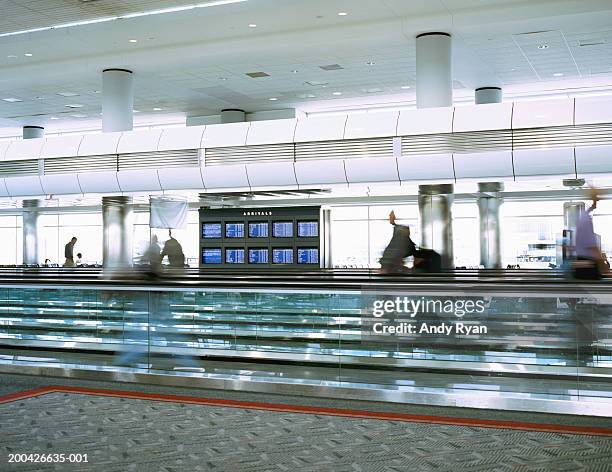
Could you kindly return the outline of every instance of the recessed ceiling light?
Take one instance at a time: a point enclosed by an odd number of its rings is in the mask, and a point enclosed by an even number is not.
[[[101,93],[101,91],[99,90],[93,90],[92,93],[97,94]]]
[[[290,71],[294,74],[296,74],[300,71],[294,69],[295,70]]]
[[[219,77],[219,80],[224,81],[229,80],[225,77]]]
[[[373,61],[369,61],[366,63],[368,66],[372,66],[375,65],[375,62]]]
[[[549,45],[547,44],[540,44],[539,46],[538,44],[538,49],[548,49],[549,47]]]
[[[401,89],[405,89],[403,90],[409,89],[412,87],[408,85],[403,85],[405,86],[401,86]]]
[[[154,107],[153,110],[156,111],[160,111],[164,109],[158,107]]]
[[[70,108],[81,108],[84,106],[81,104],[68,104],[66,105],[65,106],[65,107]]]
[[[36,96],[35,99],[39,100],[43,100],[46,98],[42,96]]]
[[[15,55],[11,54],[12,55],[8,55],[7,58],[16,58],[19,56]]]
[[[60,92],[56,94],[64,97],[72,97],[79,96],[79,94],[78,93],[70,92]]]
[[[558,77],[560,77],[564,75],[563,73],[554,73],[553,76]]]
[[[129,39],[129,42],[132,43],[136,43],[139,41],[136,39]]]
[[[34,55],[31,53],[25,53],[24,56],[28,57],[32,57]]]
[[[332,95],[338,96],[342,95],[342,92],[339,92],[335,91],[337,92],[332,92]]]
[[[247,26],[251,28],[256,28],[257,26],[256,24],[252,23]]]
[[[22,100],[17,98],[3,98],[2,100],[6,102],[12,103],[21,102],[22,102]]]
[[[346,12],[338,12],[338,16],[346,16],[349,14]]]
[[[279,99],[275,97],[272,97],[268,99],[271,101],[276,101]]]

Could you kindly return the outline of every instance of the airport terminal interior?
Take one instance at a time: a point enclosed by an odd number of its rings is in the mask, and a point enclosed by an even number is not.
[[[0,471],[352,471],[612,471],[612,67],[612,2],[597,0],[0,0]]]

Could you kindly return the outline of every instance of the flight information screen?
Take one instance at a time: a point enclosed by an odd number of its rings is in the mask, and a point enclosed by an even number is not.
[[[207,239],[214,238],[221,238],[222,235],[221,230],[221,223],[204,223],[202,229],[202,236]]]
[[[226,238],[244,238],[245,229],[244,227],[244,223],[226,223]]]
[[[298,227],[298,237],[318,237],[318,222],[314,221],[304,221],[297,223]]]
[[[268,249],[266,248],[264,249],[249,249],[249,264],[268,264]]]
[[[287,248],[283,248],[281,249],[273,249],[273,264],[293,264],[293,249]]]
[[[222,264],[221,248],[202,248],[202,264]]]
[[[231,264],[243,264],[245,261],[245,249],[226,249],[226,263]]]
[[[273,237],[278,238],[289,238],[293,237],[293,222],[273,222]]]
[[[298,248],[297,253],[298,253],[297,260],[298,264],[318,264],[319,260],[319,256],[318,249],[314,248]]]
[[[259,223],[249,223],[249,238],[268,238],[268,222],[261,222]]]

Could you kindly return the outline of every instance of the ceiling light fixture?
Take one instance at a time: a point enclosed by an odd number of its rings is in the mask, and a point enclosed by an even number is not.
[[[293,70],[291,72],[294,74],[296,74],[300,71],[296,70]]]
[[[79,94],[78,93],[70,92],[60,92],[56,94],[64,97],[72,97],[79,96]]]
[[[128,41],[131,43],[136,43],[139,41],[136,39],[129,39]]]
[[[335,91],[337,92],[332,92],[332,95],[338,96],[342,95],[342,92],[339,92]]]
[[[11,59],[19,57],[16,55],[10,54],[12,55],[8,55],[7,58],[11,58]]]
[[[408,85],[403,85],[405,86],[401,86],[401,89],[405,89],[403,90],[409,89],[412,87]]]
[[[60,118],[53,116],[51,116],[50,119],[53,120],[57,120]]]
[[[268,99],[271,101],[276,101],[279,99],[275,97],[272,97]]]
[[[338,16],[346,16],[349,14],[346,12],[338,12]]]
[[[3,98],[2,100],[6,102],[13,103],[22,102],[23,100],[16,98]]]
[[[80,104],[68,104],[66,105],[65,106],[65,107],[70,108],[81,108],[84,106]]]
[[[372,66],[375,65],[375,62],[373,61],[369,61],[366,63],[368,66]]]
[[[251,28],[256,28],[257,26],[256,24],[252,23],[247,26]]]
[[[6,37],[26,34],[67,28],[114,21],[125,19],[164,14],[181,12],[199,8],[203,8],[245,2],[249,0],[216,0],[212,1],[204,2],[189,5],[139,12],[116,16],[104,17],[80,21],[49,26],[22,30],[0,34],[0,37]]]
[[[549,47],[549,45],[547,44],[540,44],[539,46],[538,44],[538,49],[544,50],[542,49],[548,49]]]
[[[32,57],[34,55],[31,53],[25,53],[24,56],[28,57]]]
[[[553,76],[556,77],[560,77],[565,75],[562,73],[554,73]]]
[[[163,109],[158,107],[154,107],[153,110],[156,111],[162,111]]]

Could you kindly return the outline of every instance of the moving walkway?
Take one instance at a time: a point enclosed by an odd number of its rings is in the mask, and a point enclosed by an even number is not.
[[[290,392],[311,395],[340,395],[344,397],[447,404],[486,405],[495,400],[497,407],[576,412],[587,404],[589,413],[611,405],[612,396],[612,285],[609,280],[590,284],[572,283],[562,272],[522,271],[457,271],[431,275],[382,276],[372,271],[345,270],[298,272],[183,271],[152,281],[135,273],[115,274],[110,278],[98,269],[0,269],[0,370],[98,378],[102,374],[129,381],[160,381],[196,386]],[[483,303],[483,312],[459,315],[437,309],[412,316],[373,316],[374,305],[404,299],[439,302],[466,300]],[[375,334],[373,324],[382,320],[389,324],[404,322],[435,327],[460,324],[486,327],[486,333],[418,333],[399,336]]]

